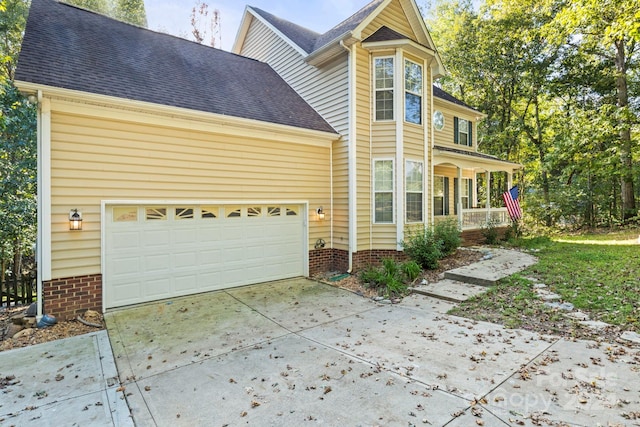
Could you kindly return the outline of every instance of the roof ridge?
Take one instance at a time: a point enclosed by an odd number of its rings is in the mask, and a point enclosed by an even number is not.
[[[16,74],[16,82],[21,82],[192,110],[320,131],[336,133],[332,126],[272,69],[267,63],[167,34],[122,22],[106,16],[52,0],[32,0]]]

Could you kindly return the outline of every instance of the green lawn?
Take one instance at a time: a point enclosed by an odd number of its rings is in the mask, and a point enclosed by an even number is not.
[[[509,327],[522,327],[537,321],[550,325],[561,318],[559,313],[544,306],[534,293],[533,283],[545,283],[549,290],[559,294],[564,301],[572,303],[578,309],[589,314],[592,320],[600,320],[628,330],[640,331],[640,246],[637,239],[638,229],[630,232],[610,234],[592,234],[565,236],[552,239],[545,238],[521,239],[522,246],[532,249],[539,260],[537,264],[519,274],[503,280],[488,292],[457,307],[451,313],[468,317],[499,322]]]

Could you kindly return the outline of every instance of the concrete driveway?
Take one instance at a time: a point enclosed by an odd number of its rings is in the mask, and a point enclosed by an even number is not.
[[[337,288],[304,279],[294,279],[176,299],[108,313],[106,319],[115,361],[134,422],[139,426],[254,425],[398,426],[613,425],[639,425],[640,409],[640,351],[622,346],[563,340],[444,315],[450,303],[417,295],[406,298],[400,305],[382,305]]]

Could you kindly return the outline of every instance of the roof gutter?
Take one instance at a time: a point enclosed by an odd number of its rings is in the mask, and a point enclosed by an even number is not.
[[[16,86],[24,93],[35,93],[39,91],[47,98],[52,98],[71,104],[85,103],[95,106],[95,112],[106,115],[112,114],[114,108],[118,109],[129,110],[131,119],[153,116],[161,117],[159,124],[178,128],[199,129],[210,132],[215,126],[216,133],[253,136],[260,132],[260,136],[269,139],[276,138],[282,142],[287,142],[328,147],[341,136],[334,131],[312,130],[294,126],[208,112],[111,96],[49,86],[30,82],[16,81]],[[92,114],[92,111],[85,111],[86,114]],[[172,117],[168,122],[165,117]]]
[[[306,56],[305,61],[311,65],[318,67],[334,58],[345,51],[350,52],[350,47],[359,40],[354,35],[352,31],[349,31],[344,33],[310,54]]]

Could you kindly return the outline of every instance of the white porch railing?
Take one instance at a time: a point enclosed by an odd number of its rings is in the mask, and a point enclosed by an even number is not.
[[[494,226],[508,226],[511,222],[506,207],[504,208],[491,208],[487,210],[486,208],[462,209],[462,219],[461,228],[464,230],[475,229],[479,229],[486,226],[489,221],[492,221]]]

